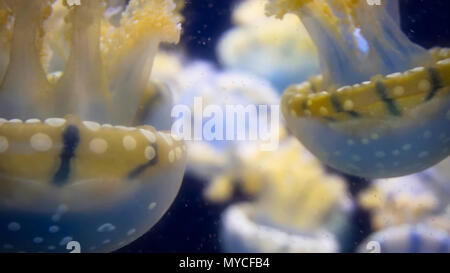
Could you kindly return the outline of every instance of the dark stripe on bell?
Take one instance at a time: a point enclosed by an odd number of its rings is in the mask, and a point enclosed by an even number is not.
[[[351,116],[355,118],[358,118],[362,116],[357,112],[355,111],[346,111],[346,113],[347,113]]]
[[[395,100],[391,99],[387,96],[386,88],[383,83],[379,82],[376,82],[375,87],[376,92],[379,97],[383,102],[386,108],[391,115],[397,116],[401,116],[401,111],[397,106],[395,102]]]
[[[80,142],[80,137],[79,130],[75,125],[70,125],[63,131],[63,147],[62,152],[60,156],[60,165],[57,171],[54,176],[53,180],[53,184],[60,186],[64,185],[69,179],[70,174],[71,170],[71,166],[70,165],[71,159],[75,157],[75,152]]]
[[[360,116],[360,114],[358,112],[354,111],[345,111],[339,98],[338,94],[334,93],[330,95],[330,101],[333,107],[336,112],[343,112],[350,116],[354,118],[359,118]]]
[[[435,68],[428,68],[428,73],[430,78],[431,84],[431,89],[429,93],[427,95],[425,99],[425,102],[430,101],[437,93],[442,87],[443,89],[443,85],[438,72]]]
[[[336,112],[343,112],[344,110],[337,94],[336,93],[332,93],[330,97],[330,101],[332,105]]]
[[[329,122],[334,122],[338,121],[334,118],[325,116],[322,118]]]
[[[147,162],[147,163],[141,165],[137,167],[130,172],[129,173],[127,177],[129,178],[127,179],[132,179],[136,178],[140,175],[148,168],[157,164],[158,162],[158,153],[156,153],[155,157]],[[154,146],[152,145],[155,150],[156,151],[157,151],[157,147],[155,144]]]

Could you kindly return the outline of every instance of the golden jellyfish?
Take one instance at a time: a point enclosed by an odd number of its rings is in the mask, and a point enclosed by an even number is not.
[[[0,72],[2,77],[0,95],[0,252],[70,252],[65,247],[76,246],[80,252],[109,252],[128,244],[144,234],[160,219],[174,199],[180,187],[185,165],[185,146],[180,139],[168,133],[140,123],[140,116],[145,116],[139,106],[151,97],[155,87],[149,80],[153,59],[161,42],[178,43],[181,28],[174,4],[171,0],[149,0],[109,1],[71,0],[55,1],[1,0],[0,5]]]
[[[227,209],[222,217],[222,227],[221,236],[225,250],[231,252],[292,252],[296,253],[319,252],[337,252],[341,250],[340,241],[346,234],[348,222],[353,209],[353,204],[346,187],[345,181],[338,176],[327,173],[321,164],[293,137],[287,137],[280,145],[279,149],[271,151],[261,151],[257,149],[247,155],[241,162],[241,167],[235,172],[240,172],[240,185],[245,193],[251,194],[255,197],[255,201],[233,204]],[[213,201],[222,201],[231,191],[223,179],[216,181],[215,188],[211,188],[207,196]]]
[[[324,163],[345,173],[370,178],[381,178],[401,176],[421,171],[437,163],[448,156],[450,152],[450,50],[445,48],[436,48],[427,50],[411,42],[401,30],[398,23],[398,1],[387,1],[381,5],[368,5],[367,1],[355,0],[334,1],[328,0],[271,0],[266,7],[269,14],[281,17],[286,13],[293,13],[299,16],[318,49],[322,74],[300,84],[293,85],[285,91],[282,100],[282,110],[288,126],[303,144]]]
[[[268,0],[247,0],[241,2],[233,11],[233,21],[236,26],[229,30],[221,37],[216,51],[221,64],[230,69],[248,72],[269,80],[280,93],[288,86],[298,81],[303,80],[318,73],[319,69],[316,50],[313,43],[306,30],[298,18],[292,14],[287,15],[281,20],[265,16],[265,6]]]

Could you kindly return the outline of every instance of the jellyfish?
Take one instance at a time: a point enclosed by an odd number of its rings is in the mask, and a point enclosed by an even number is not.
[[[445,204],[446,198],[442,199],[436,194],[438,189],[433,186],[433,181],[421,174],[415,174],[403,177],[380,180],[375,180],[372,185],[359,196],[359,202],[364,209],[370,211],[372,228],[376,230],[380,230],[388,227],[421,222],[431,216],[439,213]]]
[[[339,244],[335,236],[331,233],[323,229],[306,232],[301,232],[294,230],[289,230],[271,226],[260,221],[255,217],[254,212],[255,208],[248,204],[244,203],[230,206],[226,211],[223,217],[222,237],[224,245],[223,247],[225,251],[235,253],[334,253],[339,251]]]
[[[375,233],[368,238],[359,246],[358,250],[359,252],[380,253],[450,253],[450,234],[440,229],[434,228],[425,224],[417,224],[415,225],[404,225],[387,228]]]
[[[374,181],[372,186],[360,195],[359,200],[361,205],[371,213],[372,227],[375,231],[358,248],[358,252],[450,252],[450,226],[449,191],[445,189],[445,183],[438,183],[435,177],[431,175],[436,167],[429,170],[408,176]]]
[[[447,157],[447,158],[440,162],[440,163],[425,171],[425,174],[429,176],[440,185],[443,187],[445,187],[445,191],[449,194],[450,194],[450,186],[447,186],[449,181],[450,181],[450,157]]]
[[[264,11],[266,0],[247,0],[238,5],[233,12],[233,20],[236,26],[225,33],[221,38],[217,48],[219,60],[227,68],[248,72],[269,80],[280,93],[288,86],[300,80],[305,80],[319,72],[316,50],[304,27],[298,18],[293,15],[288,15],[282,20],[266,17]]]
[[[450,50],[445,48],[436,48],[427,50],[411,42],[400,29],[398,23],[398,1],[390,1],[389,5],[368,5],[366,1],[340,1],[318,0],[305,1],[289,0],[271,0],[267,6],[268,13],[280,17],[289,12],[299,15],[318,49],[322,74],[300,84],[293,85],[286,89],[282,98],[281,107],[289,128],[306,147],[325,164],[345,173],[368,178],[382,178],[402,176],[425,170],[448,156],[450,152],[450,99],[449,94]]]
[[[181,87],[175,100],[176,106],[172,112],[174,119],[173,129],[177,135],[184,135],[188,149],[188,172],[202,180],[211,181],[216,177],[231,174],[236,167],[237,158],[242,154],[246,147],[268,145],[274,139],[278,129],[279,115],[278,107],[274,111],[271,105],[277,105],[278,96],[275,90],[269,82],[256,76],[238,71],[229,70],[219,71],[211,63],[199,60],[195,60],[189,63],[174,83]],[[250,137],[251,131],[256,125],[256,132],[255,137]]]
[[[221,234],[226,252],[337,252],[341,250],[341,240],[345,235],[348,221],[352,211],[353,205],[346,188],[345,182],[341,177],[327,173],[321,164],[293,137],[287,137],[280,145],[279,149],[272,151],[260,151],[256,150],[241,163],[240,178],[241,186],[249,192],[253,191],[253,201],[234,204],[227,209],[222,218],[222,229]]]
[[[125,1],[101,1],[79,0],[50,1],[2,0],[0,4],[0,64],[2,77],[0,95],[0,252],[69,252],[70,246],[79,246],[81,252],[109,252],[131,243],[150,229],[162,216],[175,198],[180,186],[185,166],[185,146],[180,139],[166,131],[158,131],[152,126],[143,124],[141,118],[148,109],[138,109],[156,93],[154,83],[148,82],[154,56],[161,42],[177,43],[180,35],[179,16],[173,11],[175,7],[171,0],[131,0],[125,6]],[[105,15],[113,3],[120,8],[113,20]]]

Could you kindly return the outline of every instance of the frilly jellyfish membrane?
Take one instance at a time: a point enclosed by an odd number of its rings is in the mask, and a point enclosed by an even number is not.
[[[132,0],[117,9],[121,12],[112,18],[108,1],[46,1],[0,0],[0,71],[3,78],[0,89],[0,251],[13,252],[69,252],[65,245],[70,241],[78,241],[82,252],[105,252],[115,250],[135,240],[151,228],[161,217],[173,201],[180,186],[185,166],[185,146],[179,138],[150,126],[137,124],[143,113],[139,106],[147,99],[155,86],[149,80],[153,59],[160,42],[178,42],[180,32],[179,17],[174,11],[176,5],[170,0]],[[121,1],[110,1],[120,6]]]
[[[286,90],[282,98],[282,110],[288,126],[303,144],[324,163],[345,173],[370,178],[381,178],[401,176],[421,171],[437,163],[450,154],[450,49],[435,48],[428,51],[411,42],[401,30],[398,21],[398,1],[387,1],[382,5],[368,5],[366,1],[290,0],[271,0],[266,7],[269,13],[281,17],[286,13],[291,12],[299,16],[316,45],[319,53],[322,75],[311,78],[307,81],[290,87]]]

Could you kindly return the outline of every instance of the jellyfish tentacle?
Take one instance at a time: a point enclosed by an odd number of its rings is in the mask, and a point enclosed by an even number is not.
[[[268,7],[269,11],[280,16],[287,12],[292,12],[299,15],[319,50],[323,75],[325,84],[349,85],[368,80],[374,75],[379,74],[385,75],[426,64],[431,64],[432,58],[426,50],[414,44],[402,33],[396,20],[391,13],[399,10],[393,3],[379,7],[367,8],[365,1],[344,1],[315,0],[311,1],[271,1]],[[362,41],[370,48],[354,46]]]
[[[67,20],[71,22],[71,52],[63,75],[55,88],[55,93],[57,106],[56,113],[57,116],[64,116],[64,113],[70,113],[78,115],[82,119],[92,120],[94,119],[101,122],[110,122],[109,118],[111,109],[110,94],[108,90],[106,75],[105,70],[102,63],[100,45],[100,35],[102,15],[104,10],[104,1],[90,1],[84,0],[78,5],[71,6]]]
[[[9,62],[10,45],[12,37],[13,18],[12,11],[8,7],[4,1],[0,1],[0,79],[3,79],[7,67]]]
[[[40,60],[41,48],[41,41],[40,36],[44,19],[48,12],[51,1],[33,1],[20,0],[16,1],[4,1],[11,10],[14,15],[14,30],[11,40],[11,49],[9,55],[9,63],[0,88],[0,112],[3,117],[8,117],[25,118],[35,116],[40,117],[48,110],[50,95],[50,86],[47,80],[46,75]]]

